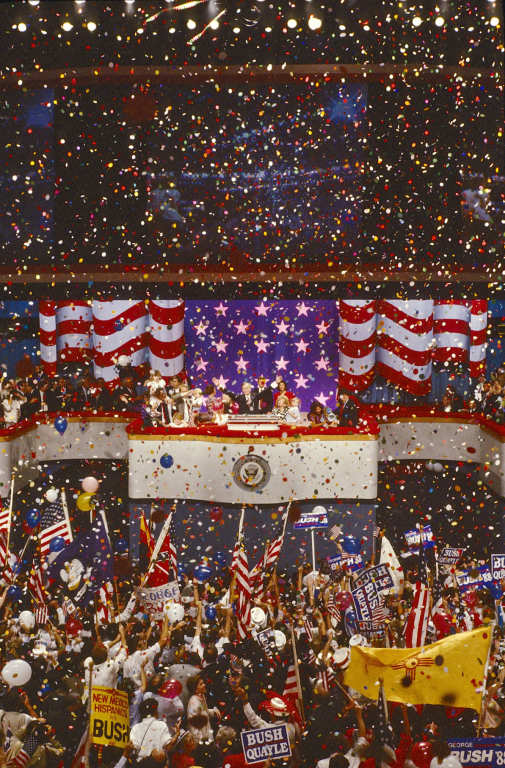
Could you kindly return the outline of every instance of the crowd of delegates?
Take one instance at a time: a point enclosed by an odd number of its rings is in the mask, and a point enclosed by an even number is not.
[[[0,382],[0,398],[2,405],[4,426],[12,425],[39,412],[72,411],[114,411],[139,413],[146,425],[183,427],[212,422],[224,424],[231,415],[268,415],[279,423],[298,424],[307,422],[320,425],[329,424],[352,427],[358,425],[361,403],[355,395],[340,390],[333,408],[325,407],[316,400],[312,402],[307,413],[302,413],[300,400],[289,388],[288,384],[278,375],[271,383],[263,376],[259,376],[256,382],[242,382],[240,393],[221,388],[217,377],[204,388],[191,387],[184,374],[164,379],[159,372],[130,366],[119,369],[120,379],[111,387],[102,379],[95,379],[88,372],[74,378],[68,376],[46,377],[41,366],[27,366],[25,374],[14,379],[3,378]],[[435,406],[447,411],[468,410],[481,413],[499,424],[505,422],[505,369],[499,368],[488,380],[484,375],[479,378],[469,398],[465,399],[450,385]],[[426,405],[423,399],[411,401],[411,405]],[[366,395],[362,398],[365,409],[368,399]]]
[[[470,709],[390,704],[390,729],[386,744],[377,704],[344,686],[343,677],[352,645],[403,646],[405,621],[410,611],[417,576],[415,568],[406,571],[403,583],[386,597],[385,630],[367,638],[359,633],[349,610],[351,602],[349,575],[332,576],[327,560],[319,562],[317,571],[303,562],[285,571],[276,567],[267,576],[261,593],[253,592],[250,634],[239,638],[235,600],[236,583],[229,565],[221,564],[211,580],[204,582],[188,570],[180,574],[181,601],[178,612],[167,611],[163,620],[155,621],[145,612],[138,590],[146,565],[125,565],[128,555],[115,557],[115,598],[106,619],[92,603],[88,610],[76,609],[62,591],[50,589],[48,620],[39,626],[33,619],[35,608],[26,589],[28,574],[18,573],[17,584],[24,592],[12,599],[6,584],[0,599],[0,668],[11,659],[24,659],[32,668],[31,680],[19,687],[13,682],[0,688],[0,766],[20,765],[14,758],[21,748],[30,756],[24,767],[79,766],[86,730],[89,683],[128,692],[131,728],[125,748],[91,746],[89,765],[152,768],[237,768],[245,766],[239,732],[271,723],[286,723],[292,750],[290,759],[262,762],[262,767],[281,766],[292,768],[374,768],[379,765],[395,768],[457,768],[459,762],[449,755],[446,739],[476,735],[478,713]],[[470,590],[462,598],[451,576],[440,578],[440,609],[428,628],[428,641],[487,624],[494,619],[495,604],[488,590]],[[501,631],[496,629],[489,670],[490,681],[481,734],[505,736],[505,667],[501,660]],[[297,651],[301,701],[288,681],[294,660],[293,643]],[[266,625],[274,629],[274,646],[265,648],[257,639],[257,631]],[[378,551],[382,550],[383,532],[378,532]]]

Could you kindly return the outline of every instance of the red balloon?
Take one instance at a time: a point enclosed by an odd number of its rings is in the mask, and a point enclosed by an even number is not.
[[[213,522],[217,522],[221,520],[223,516],[223,511],[221,507],[217,506],[216,506],[211,509],[210,513],[210,517]]]
[[[163,684],[159,689],[158,694],[166,698],[172,699],[176,697],[180,694],[182,690],[182,686],[179,680],[166,680]]]

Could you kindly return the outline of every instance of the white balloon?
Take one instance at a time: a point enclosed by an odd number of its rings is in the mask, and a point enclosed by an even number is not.
[[[11,687],[19,687],[25,685],[30,680],[32,673],[31,666],[26,661],[19,659],[9,661],[5,664],[2,670],[1,675],[4,681]]]
[[[96,493],[99,487],[99,481],[95,478],[91,476],[87,476],[82,481],[81,486],[84,492],[91,493]]]
[[[118,357],[118,361],[117,361],[119,366],[124,367],[128,365],[130,361],[128,357],[128,356],[123,354]]]
[[[46,491],[45,496],[46,500],[51,503],[57,501],[59,493],[57,489],[51,487]]]
[[[274,632],[274,638],[276,647],[278,650],[282,650],[286,644],[286,637],[284,633],[282,631],[275,629]]]
[[[167,617],[170,624],[176,624],[184,618],[184,607],[180,603],[170,602],[164,606],[164,612]]]
[[[18,619],[20,624],[25,630],[29,631],[34,628],[35,624],[35,617],[33,613],[29,610],[25,610],[20,613]]]
[[[312,513],[316,515],[326,515],[327,511],[325,507],[321,505],[317,505],[319,506],[315,506],[312,510]]]
[[[266,615],[263,609],[258,606],[256,606],[251,609],[251,620],[257,627],[262,628],[266,625]]]
[[[443,470],[443,466],[441,463],[437,462],[433,464],[433,470],[437,473],[441,473]]]

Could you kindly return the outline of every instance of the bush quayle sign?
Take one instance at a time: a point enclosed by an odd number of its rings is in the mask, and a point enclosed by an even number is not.
[[[392,588],[395,585],[387,564],[380,564],[362,571],[354,580],[354,588],[362,587],[369,583],[374,583],[378,592]]]
[[[251,765],[265,761],[270,758],[272,760],[283,758],[291,756],[291,751],[286,724],[274,725],[259,729],[241,732],[241,736],[243,752],[246,764]]]
[[[491,559],[491,567],[492,575],[495,580],[499,581],[505,578],[505,554],[492,554]]]
[[[463,766],[471,766],[474,768],[497,768],[505,765],[505,740],[501,738],[493,739],[477,738],[475,739],[461,739],[448,741],[452,754],[455,755]]]
[[[177,581],[173,581],[154,587],[143,587],[140,593],[141,600],[146,611],[153,619],[162,619],[164,615],[164,606],[169,602],[180,602],[180,593],[179,586]]]
[[[404,533],[408,548],[412,550],[418,548],[420,542],[421,534],[419,529],[413,529]],[[434,547],[435,543],[432,528],[428,525],[423,527],[422,534],[423,547],[426,549],[429,548]]]
[[[445,546],[438,556],[438,565],[448,566],[455,565],[460,559],[463,552],[463,548],[454,548]]]

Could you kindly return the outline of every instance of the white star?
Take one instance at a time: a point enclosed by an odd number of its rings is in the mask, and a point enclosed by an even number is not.
[[[309,345],[305,342],[303,338],[299,340],[301,341],[296,342],[295,345],[297,349],[298,353],[299,352],[305,353],[309,347]]]
[[[257,347],[257,351],[260,352],[267,352],[270,342],[265,342],[265,340],[263,339],[259,339],[261,340],[255,342]]]
[[[306,317],[308,316],[308,311],[312,308],[309,306],[304,304],[303,300],[301,303],[296,306],[297,311],[297,315],[298,317],[303,316],[302,315]]]
[[[320,395],[315,396],[315,399],[319,402],[325,407],[327,406],[327,401],[331,398],[328,396],[326,396],[322,393],[318,394]]]
[[[278,330],[279,334],[287,334],[287,333],[289,329],[289,325],[284,322],[284,320],[280,320],[282,321],[278,324],[276,326]]]
[[[307,388],[307,384],[305,383],[309,380],[301,374],[299,374],[295,379],[295,383],[297,388]]]
[[[219,377],[214,379],[213,378],[213,382],[216,387],[220,389],[224,389],[229,379],[225,379],[221,373]]]
[[[319,334],[325,334],[326,336],[329,326],[330,328],[331,323],[326,323],[323,319],[320,324],[316,324],[316,326],[315,326],[318,330]]]
[[[236,366],[237,366],[237,373],[239,373],[241,369],[242,370],[247,373],[247,366],[250,362],[245,360],[244,359],[242,355],[238,360],[234,361]]]
[[[242,319],[238,324],[234,324],[237,334],[245,334],[249,324],[244,323]]]
[[[287,365],[289,361],[290,360],[285,360],[282,355],[280,359],[275,361],[275,364],[277,368],[277,370],[286,370]]]
[[[221,301],[220,304],[216,307],[214,309],[216,313],[216,316],[222,316],[226,317],[226,312],[228,311],[229,307],[228,305],[224,305]]]
[[[318,370],[328,370],[328,360],[322,356],[321,356],[319,360],[314,362],[317,369]]]
[[[228,345],[229,344],[222,339],[221,339],[217,342],[213,341],[214,347],[215,345],[216,352],[220,353],[221,352],[226,352],[227,347]]]
[[[205,371],[208,365],[208,361],[204,361],[201,357],[198,361],[196,369],[198,371],[202,370]]]
[[[271,307],[264,303],[261,303],[255,307],[258,316],[267,316],[267,314],[270,308]]]
[[[206,333],[207,325],[202,320],[199,324],[194,326],[195,329],[198,336],[203,335],[204,337]]]

